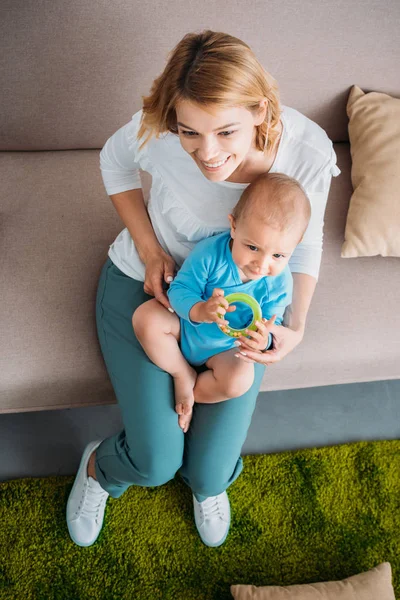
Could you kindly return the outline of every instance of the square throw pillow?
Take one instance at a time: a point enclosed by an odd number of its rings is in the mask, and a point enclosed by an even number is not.
[[[247,585],[231,585],[231,592],[234,600],[396,600],[392,584],[391,564],[386,562],[379,565],[371,570],[345,579],[341,581],[336,581],[287,586],[276,586],[258,587]]]
[[[349,133],[352,162],[351,178],[354,191],[350,201],[345,231],[345,240],[342,246],[341,256],[346,258],[377,255],[388,256],[400,256],[400,100],[383,93],[372,92],[365,93],[355,85],[351,90],[347,105],[347,112],[349,119]]]

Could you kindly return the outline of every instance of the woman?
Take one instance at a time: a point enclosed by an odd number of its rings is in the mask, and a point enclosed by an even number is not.
[[[229,532],[230,508],[226,490],[242,471],[241,448],[245,440],[265,367],[282,359],[300,343],[303,337],[307,314],[317,281],[322,250],[323,217],[332,175],[339,174],[331,142],[320,127],[293,109],[280,106],[277,87],[244,42],[227,34],[207,31],[186,35],[172,52],[164,71],[154,82],[149,96],[144,98],[143,108],[108,140],[100,154],[102,175],[107,192],[126,227],[112,244],[99,281],[96,310],[98,335],[107,369],[122,412],[124,431],[103,441],[93,441],[86,448],[67,504],[67,523],[72,540],[83,547],[93,544],[101,530],[108,495],[118,499],[130,485],[155,486],[167,483],[178,471],[193,493],[195,522],[202,541],[209,546],[221,546]],[[293,302],[285,314],[284,326],[273,326],[274,348],[266,352],[246,352],[240,359],[255,362],[255,381],[246,395],[223,402],[195,405],[190,428],[185,435],[180,428],[174,406],[172,378],[149,361],[135,337],[131,323],[133,311],[152,296],[172,311],[164,289],[197,241],[227,229],[227,217],[246,186],[260,174],[270,171],[282,172],[299,180],[310,199],[312,216],[302,242],[297,247],[289,263],[294,279]],[[138,168],[152,174],[152,186],[147,211],[144,203]]]

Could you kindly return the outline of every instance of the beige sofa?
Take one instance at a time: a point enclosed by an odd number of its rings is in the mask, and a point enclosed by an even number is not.
[[[140,2],[124,0],[103,3],[87,0],[52,0],[16,2],[3,1],[0,33],[4,66],[1,84],[1,230],[0,411],[9,412],[115,403],[96,337],[94,309],[97,280],[110,243],[123,227],[103,187],[99,169],[99,150],[110,135],[136,112],[154,77],[162,70],[169,50],[186,32],[208,28],[229,32],[247,41],[280,84],[282,102],[299,110],[320,124],[334,142],[342,175],[333,181],[326,213],[324,250],[320,279],[310,312],[305,340],[287,359],[267,370],[261,389],[272,390],[400,378],[399,309],[400,270],[398,258],[339,258],[351,191],[351,164],[345,104],[352,84],[400,97],[398,42],[399,5],[397,0],[305,1],[254,1],[243,6],[229,2]]]

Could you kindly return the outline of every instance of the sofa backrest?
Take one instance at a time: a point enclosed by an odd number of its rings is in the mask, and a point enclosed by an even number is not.
[[[320,124],[334,141],[348,140],[345,105],[350,87],[355,83],[366,90],[375,90],[400,96],[400,47],[399,40],[400,0],[301,0],[254,0],[237,4],[228,0],[205,0],[201,2],[176,0],[170,2],[122,0],[2,0],[0,10],[0,53],[3,64],[1,83],[0,150],[38,150],[100,148],[114,131],[128,121],[141,106],[141,97],[148,93],[152,81],[163,69],[169,52],[186,32],[208,29],[227,32],[241,38],[253,48],[260,61],[279,82],[282,102],[299,110]]]

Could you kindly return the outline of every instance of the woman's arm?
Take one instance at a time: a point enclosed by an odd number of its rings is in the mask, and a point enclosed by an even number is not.
[[[175,263],[171,256],[166,253],[160,245],[156,237],[145,206],[142,189],[134,189],[111,195],[110,197],[116,210],[129,232],[134,242],[139,255],[142,261],[145,265],[145,272],[144,291],[148,294],[153,296],[162,304],[167,308],[170,308],[170,303],[163,289],[162,283],[163,279],[166,283],[173,280],[175,268]]]
[[[315,278],[309,275],[302,273],[293,273],[293,296],[292,303],[286,308],[283,321],[284,326],[299,332],[304,333],[307,315],[316,286],[317,282]]]
[[[128,230],[134,242],[139,255],[145,266],[145,274],[144,291],[149,294],[155,296],[160,303],[169,308],[170,304],[163,290],[163,280],[167,282],[169,278],[173,278],[175,266],[173,259],[162,249],[155,235],[145,204],[141,187],[139,151],[139,141],[136,136],[140,124],[141,110],[133,116],[131,121],[119,129],[108,139],[100,153],[100,167],[104,185],[121,219]]]
[[[287,308],[284,315],[283,326],[272,325],[271,330],[274,339],[273,344],[273,348],[263,353],[263,358],[262,362],[265,364],[272,364],[281,360],[295,348],[302,341],[304,334],[307,316],[316,285],[317,281],[314,277],[303,273],[293,273],[293,294],[292,303]]]
[[[161,247],[156,237],[148,215],[144,201],[143,193],[141,188],[125,191],[117,194],[109,195],[117,212],[130,234],[135,243],[136,248],[142,261],[145,262],[149,254],[154,254],[158,252]]]

